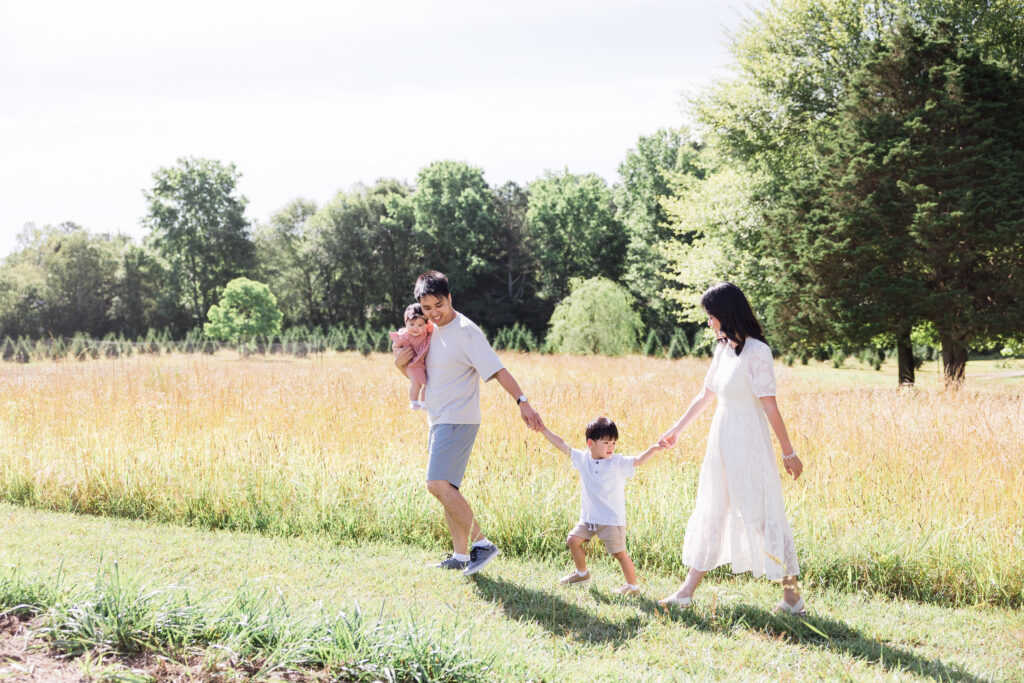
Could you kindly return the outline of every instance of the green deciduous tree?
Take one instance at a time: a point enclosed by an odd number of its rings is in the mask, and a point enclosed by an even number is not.
[[[163,292],[161,284],[166,281],[166,275],[158,258],[144,247],[129,242],[124,245],[117,274],[110,314],[113,326],[116,330],[128,337],[138,337],[146,334],[149,329],[181,328],[187,321],[174,317],[180,314],[180,309]]]
[[[413,229],[413,214],[409,199],[412,188],[396,180],[381,180],[371,187],[357,186],[348,192],[340,192],[309,219],[307,230],[314,291],[323,324],[341,322],[351,325],[392,325],[401,322],[401,313],[412,298],[412,286],[416,275],[424,269],[422,251]]]
[[[565,172],[548,174],[531,184],[527,217],[530,232],[535,241],[540,270],[539,279],[542,297],[552,302],[562,300],[569,292],[571,279],[577,277],[587,278],[601,276],[617,282],[623,272],[626,237],[621,224],[617,219],[612,192],[604,180],[595,174],[577,175]]]
[[[633,310],[633,299],[626,289],[605,278],[596,277],[585,280],[576,278],[571,282],[571,294],[557,305],[551,319],[547,343],[550,349],[556,352],[579,354],[621,355],[633,352],[637,349],[643,327],[640,315]]]
[[[55,227],[28,226],[19,236],[19,249],[5,259],[0,274],[0,331],[6,335],[25,335],[36,337],[47,335],[69,336],[80,331],[100,337],[115,329],[112,307],[117,290],[120,262],[128,241],[126,237],[103,234],[95,235],[72,223],[65,223]]]
[[[286,325],[323,325],[327,322],[321,307],[323,292],[319,282],[314,246],[309,227],[309,221],[317,213],[317,205],[313,201],[300,198],[291,201],[272,215],[267,223],[258,225],[254,232],[254,243],[258,261],[258,275],[275,294]]]
[[[666,275],[670,265],[662,245],[676,237],[665,204],[677,191],[677,185],[688,177],[703,178],[704,168],[700,158],[700,145],[689,139],[685,131],[674,129],[662,129],[649,136],[640,137],[635,147],[629,150],[619,168],[621,183],[616,189],[617,218],[625,231],[627,243],[622,281],[636,299],[642,303],[641,314],[647,329],[671,336],[678,324],[672,301],[665,296],[665,290],[672,287],[672,281]]]
[[[242,277],[231,280],[224,289],[220,302],[209,309],[207,322],[204,326],[204,333],[211,338],[238,342],[258,336],[276,335],[280,332],[282,315],[277,306],[276,298],[265,284]]]
[[[498,221],[496,237],[497,257],[490,279],[493,283],[486,288],[486,294],[493,299],[489,306],[490,312],[488,324],[492,329],[505,327],[521,322],[536,334],[542,333],[552,308],[537,298],[539,267],[536,242],[530,232],[527,217],[529,206],[529,195],[526,189],[511,181],[493,190],[495,211]]]
[[[666,200],[665,208],[677,237],[662,243],[668,278],[673,284],[665,289],[665,297],[676,304],[675,313],[679,321],[704,323],[707,316],[700,305],[700,296],[707,287],[717,282],[732,281],[742,288],[761,317],[777,283],[767,277],[764,259],[764,221],[754,196],[758,183],[743,167],[721,166],[711,166],[709,177],[702,180],[691,175],[681,177],[674,196]]]
[[[499,271],[502,255],[499,240],[499,221],[494,194],[485,180],[481,169],[462,162],[438,161],[420,170],[411,200],[415,219],[415,228],[428,267],[447,273],[459,311],[484,324],[489,324],[500,281]]]
[[[147,243],[161,260],[167,277],[166,290],[191,324],[198,324],[229,280],[252,271],[255,265],[254,249],[249,234],[249,226],[244,214],[246,199],[237,193],[237,183],[240,176],[233,165],[207,159],[186,157],[179,159],[176,166],[161,168],[153,174],[154,187],[144,193],[148,203],[148,212],[143,222],[150,230]]]
[[[961,46],[976,46],[983,58],[1003,61],[1017,74],[1024,72],[1024,0],[989,0],[975,3],[958,0],[769,0],[751,11],[731,38],[730,47],[735,60],[735,75],[722,79],[696,99],[696,113],[716,142],[742,162],[755,165],[770,181],[801,170],[817,141],[835,127],[835,115],[846,94],[850,75],[870,57],[878,39],[888,34],[901,17],[921,27],[943,20],[949,23],[952,40]]]

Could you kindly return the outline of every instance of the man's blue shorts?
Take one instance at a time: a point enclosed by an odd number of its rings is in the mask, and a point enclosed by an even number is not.
[[[429,454],[427,476],[427,481],[445,480],[457,488],[461,485],[480,424],[433,424],[429,431],[428,450]]]

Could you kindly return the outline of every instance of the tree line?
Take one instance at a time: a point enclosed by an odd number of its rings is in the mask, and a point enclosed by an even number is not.
[[[334,325],[400,327],[416,275],[430,267],[449,273],[459,309],[492,331],[518,324],[541,338],[556,304],[567,296],[572,279],[599,276],[629,284],[632,300],[659,303],[644,307],[644,326],[670,334],[676,323],[646,250],[652,221],[661,220],[658,193],[664,180],[649,177],[682,167],[696,148],[677,131],[665,130],[642,140],[623,162],[624,182],[612,186],[595,174],[551,172],[524,187],[511,182],[495,187],[488,184],[481,169],[464,162],[438,161],[421,170],[414,185],[390,178],[344,190],[322,205],[302,198],[291,201],[266,220],[251,225],[244,216],[246,199],[236,191],[240,173],[233,165],[207,159],[185,158],[154,173],[154,186],[145,192],[149,208],[142,222],[148,232],[139,245],[123,235],[95,233],[73,223],[44,227],[28,226],[18,237],[18,247],[0,266],[0,336],[30,337],[122,334],[133,339],[154,328],[178,338],[202,326],[230,280],[242,275],[267,284],[276,297],[285,328],[327,329]]]
[[[938,347],[948,382],[960,382],[969,351],[1001,346],[1018,353],[1024,350],[1024,12],[1024,0],[772,0],[751,11],[730,39],[735,69],[692,98],[692,128],[658,130],[627,151],[614,185],[593,174],[550,172],[528,184],[489,185],[480,169],[464,162],[439,161],[421,170],[413,184],[389,178],[343,190],[324,205],[296,198],[264,221],[248,223],[234,165],[190,157],[155,172],[141,245],[122,236],[90,233],[73,224],[26,229],[0,269],[0,336],[143,334],[151,328],[179,337],[200,328],[229,280],[242,275],[270,285],[286,328],[398,327],[416,274],[433,267],[450,275],[458,308],[492,331],[517,329],[516,339],[557,339],[565,350],[600,352],[586,332],[607,324],[616,349],[667,348],[682,329],[690,339],[701,319],[697,295],[711,282],[729,278],[748,292],[775,348],[791,360],[859,353],[874,364],[890,355],[898,358],[900,382],[911,382],[922,358]]]

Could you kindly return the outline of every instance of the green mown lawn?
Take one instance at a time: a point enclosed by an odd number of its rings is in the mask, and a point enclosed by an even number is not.
[[[60,591],[93,584],[116,563],[119,575],[155,591],[176,585],[207,601],[228,600],[240,591],[265,592],[295,615],[319,605],[328,610],[360,610],[389,622],[418,624],[439,644],[459,639],[461,647],[493,667],[486,676],[509,680],[738,679],[806,680],[839,679],[1024,680],[1024,617],[1017,611],[984,607],[952,609],[866,595],[806,589],[811,615],[805,619],[773,617],[769,610],[778,597],[776,587],[765,582],[723,577],[708,579],[692,612],[659,611],[655,600],[675,588],[678,578],[641,572],[642,598],[620,598],[612,593],[622,580],[609,558],[593,555],[595,579],[590,590],[569,591],[556,586],[556,579],[569,568],[569,559],[557,564],[500,557],[474,579],[424,567],[442,555],[408,547],[371,544],[337,545],[326,540],[270,537],[57,513],[0,505],[0,577],[15,575],[52,584],[60,573]]]

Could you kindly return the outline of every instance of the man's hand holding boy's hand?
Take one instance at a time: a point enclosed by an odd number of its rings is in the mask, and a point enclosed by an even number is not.
[[[536,431],[541,431],[544,429],[544,425],[538,412],[532,408],[527,401],[523,401],[519,406],[522,418],[527,425],[527,426]]]

